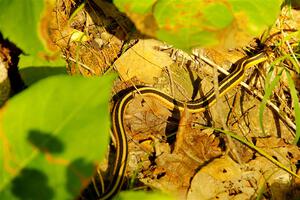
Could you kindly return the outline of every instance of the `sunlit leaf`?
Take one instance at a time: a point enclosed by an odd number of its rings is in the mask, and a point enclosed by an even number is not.
[[[141,14],[146,14],[150,12],[151,12],[152,5],[156,2],[158,1],[156,0],[145,0],[141,1],[133,0],[115,0],[114,3],[115,4],[120,8],[122,12],[133,12]]]
[[[81,77],[59,76],[54,76],[43,80],[35,84],[10,100],[5,107],[3,119],[1,123],[3,130],[0,131],[0,199],[73,199],[86,186],[94,171],[97,163],[102,160],[108,143],[109,129],[109,113],[108,102],[112,80],[112,76],[88,79]]]
[[[114,2],[120,10],[126,13],[133,21],[138,29],[144,33],[157,38],[184,50],[188,50],[194,47],[205,46],[211,46],[234,47],[245,44],[251,40],[254,36],[257,36],[273,24],[280,11],[281,0],[266,0],[262,2],[261,0],[229,0],[225,1],[221,0],[212,1],[198,0],[149,0],[145,1],[135,0],[114,0]]]
[[[61,66],[65,63],[60,59],[60,55],[56,53],[51,51],[53,44],[49,40],[47,35],[49,31],[47,25],[48,21],[47,20],[51,19],[51,16],[45,16],[50,14],[51,7],[49,3],[44,5],[44,0],[26,0],[22,1],[18,0],[0,0],[0,30],[4,37],[7,38],[18,46],[22,50],[24,54],[20,56],[20,60],[19,67],[44,66]],[[50,2],[49,0],[46,2]]]

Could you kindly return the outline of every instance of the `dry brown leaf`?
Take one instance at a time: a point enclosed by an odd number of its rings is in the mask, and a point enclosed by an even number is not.
[[[270,138],[256,138],[256,146],[261,149],[262,149],[266,152],[271,156],[276,159],[280,162],[288,166],[295,164],[300,160],[300,149],[298,146],[291,144],[286,143],[282,138],[268,137]]]
[[[270,148],[287,147],[288,145],[282,138],[270,137],[266,138],[256,138],[256,146],[259,147]]]
[[[292,184],[293,180],[291,175],[287,172],[282,169],[281,169],[267,159],[261,156],[258,156],[257,158],[249,162],[248,165],[252,170],[257,172],[261,172],[263,181],[268,187],[263,191],[266,196],[269,196],[276,200],[287,200],[292,199],[292,197],[290,193],[292,190]]]
[[[183,118],[180,121],[180,127],[177,134],[174,151],[171,153],[169,148],[160,148],[169,144],[167,143],[156,143],[154,148],[156,153],[155,165],[146,172],[141,180],[143,182],[152,187],[158,188],[163,191],[175,193],[179,198],[184,199],[191,180],[197,168],[205,163],[205,162],[221,155],[221,150],[219,146],[219,140],[211,134],[202,133],[202,131],[198,129],[193,129],[191,123],[193,117]],[[181,136],[181,139],[177,138]]]
[[[240,166],[228,157],[223,157],[214,160],[204,167],[196,174],[191,183],[190,189],[188,193],[188,199],[206,199],[217,198],[218,195],[223,192],[227,192],[225,187],[224,182],[228,181],[232,181],[241,177],[241,171]]]
[[[175,148],[173,153],[177,155],[181,155],[194,161],[192,162],[188,162],[189,166],[193,169],[198,167],[205,162],[221,155],[221,149],[219,145],[220,142],[211,131],[210,129],[203,129],[205,130],[197,129],[192,127],[193,122],[196,116],[194,115],[182,122],[182,116],[180,122],[182,123],[178,130],[175,144]],[[178,138],[181,137],[181,139]]]
[[[172,64],[173,62],[170,57],[166,54],[162,52],[157,50],[158,47],[162,45],[162,43],[156,40],[150,39],[141,40],[135,45],[126,52],[119,58],[114,63],[119,74],[124,81],[130,80],[132,78],[136,76],[138,79],[146,83],[153,84],[154,82],[153,77],[159,77],[163,68]]]
[[[155,154],[161,154],[161,152],[170,152],[170,147],[166,144],[166,140],[165,131],[167,123],[167,118],[172,114],[169,110],[163,106],[156,100],[152,98],[147,97],[147,95],[137,95],[133,100],[128,106],[125,115],[125,122],[126,132],[129,139],[129,148],[128,167],[127,167],[129,174],[133,174],[138,171],[147,174],[150,166],[150,161],[149,157],[153,156]]]
[[[251,197],[256,196],[262,187],[266,187],[266,189],[262,191],[266,196],[270,196],[274,199],[283,199],[283,200],[291,198],[291,192],[293,188],[292,183],[292,176],[285,171],[279,168],[267,159],[259,155],[256,159],[251,161],[245,165],[239,165],[228,157],[225,157],[215,160],[204,167],[197,173],[192,182],[190,190],[188,194],[188,199],[251,199]]]

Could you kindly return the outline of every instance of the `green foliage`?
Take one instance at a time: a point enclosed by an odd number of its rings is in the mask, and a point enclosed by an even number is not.
[[[40,67],[34,66],[36,67],[29,67],[23,68],[19,71],[23,81],[24,81],[27,86],[28,86],[40,80],[48,77],[51,76],[62,74],[67,74],[66,67],[58,67],[60,66],[52,67],[48,67],[38,66]]]
[[[283,73],[281,72],[285,71],[287,79],[287,81],[290,91],[294,109],[295,113],[295,117],[296,127],[298,127],[300,123],[300,110],[299,101],[295,84],[288,70],[289,69],[284,68],[277,73],[274,73],[274,65],[279,63],[287,59],[288,60],[294,65],[297,71],[299,70],[297,65],[294,60],[290,55],[284,55],[273,62],[269,72],[268,73],[265,82],[266,87],[264,96],[259,108],[259,120],[261,128],[263,132],[263,135],[265,135],[264,127],[263,122],[263,114],[266,107],[267,102],[272,94],[272,93],[279,82]],[[296,128],[296,135],[293,143],[296,144],[298,143],[300,136],[300,130]],[[272,77],[274,77],[273,79],[272,81]]]
[[[232,6],[233,11],[234,15],[238,17],[235,21],[241,22],[245,24],[244,31],[250,32],[249,33],[253,36],[255,36],[262,33],[267,27],[272,25],[278,16],[282,2],[282,0],[264,0],[263,2],[260,0],[228,0]]]
[[[119,9],[130,17],[136,25],[139,30],[184,50],[188,50],[194,47],[218,45],[233,46],[237,46],[242,39],[249,39],[260,34],[274,22],[280,11],[281,0],[266,0],[262,2],[261,0],[245,0],[241,1],[237,0],[217,1],[193,0],[149,0],[145,1],[137,0],[114,0],[114,2]],[[153,29],[149,32],[149,26]],[[143,28],[147,26],[147,30]]]
[[[140,191],[136,192],[132,191],[127,191],[129,192],[121,192],[118,196],[113,199],[116,200],[125,200],[134,199],[151,200],[175,200],[172,197],[161,193],[156,193],[154,192],[152,193]]]
[[[273,68],[272,66],[266,78],[265,85],[267,86],[265,89],[265,93],[262,101],[259,108],[259,120],[262,131],[264,136],[266,135],[264,130],[263,119],[263,114],[266,107],[267,102],[270,98],[274,89],[278,84],[281,76],[282,75],[282,71],[278,74],[276,74],[274,79],[272,81],[271,78],[274,74],[273,75],[274,70],[274,66]]]
[[[213,45],[217,43],[217,31],[222,30],[232,22],[233,18],[229,11],[224,4],[219,3],[206,5],[203,1],[195,1],[178,1],[178,3],[174,3],[173,1],[158,1],[155,7],[154,13],[153,13],[158,23],[159,28],[156,34],[159,39],[166,41],[180,48],[185,49],[200,46],[204,46]],[[196,8],[202,8],[201,10]]]
[[[108,105],[110,94],[110,87],[113,77],[109,76],[98,78],[90,78],[63,76],[54,76],[43,80],[35,84],[9,101],[6,107],[2,126],[4,131],[0,133],[0,199],[74,199],[79,193],[82,188],[86,186],[92,175],[95,170],[96,164],[103,159],[108,144],[109,130],[109,110]]]
[[[61,66],[65,63],[57,57],[57,60],[48,61],[46,57],[50,55],[50,51],[46,48],[46,41],[42,39],[41,32],[42,29],[41,24],[42,24],[41,19],[44,8],[44,0],[0,0],[0,22],[0,30],[4,37],[15,43],[24,53],[21,57],[19,65],[20,67],[43,66]]]
[[[291,76],[288,70],[285,70],[287,76],[288,84],[290,91],[293,103],[295,114],[296,127],[299,127],[300,127],[300,112],[299,99],[297,94],[297,90],[296,90],[294,82],[291,77]],[[298,128],[296,130],[296,135],[294,140],[294,144],[297,144],[299,140],[300,136],[300,129]]]
[[[141,1],[129,0],[115,0],[114,2],[119,8],[122,12],[128,11],[131,12],[142,14],[146,14],[150,12],[153,5],[154,4],[158,1],[156,0],[145,0]]]

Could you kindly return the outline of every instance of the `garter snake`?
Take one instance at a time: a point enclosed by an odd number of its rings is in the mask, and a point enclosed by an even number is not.
[[[106,188],[101,184],[102,192],[97,191],[99,199],[110,199],[119,191],[122,186],[125,175],[125,171],[127,163],[128,148],[127,139],[123,123],[124,113],[129,103],[135,96],[140,94],[156,98],[162,102],[170,110],[176,108],[180,111],[186,109],[191,113],[201,112],[216,102],[216,98],[214,90],[213,88],[202,98],[192,101],[184,102],[176,100],[172,97],[154,88],[146,86],[131,87],[126,94],[114,105],[112,112],[112,131],[114,139],[116,152],[115,153],[115,158],[110,184]],[[246,57],[241,59],[235,63],[235,67],[232,73],[229,75],[219,83],[219,96],[221,96],[241,82],[245,75],[245,71],[250,67],[267,60],[267,55],[263,52],[250,57]],[[99,185],[93,185],[96,190]]]

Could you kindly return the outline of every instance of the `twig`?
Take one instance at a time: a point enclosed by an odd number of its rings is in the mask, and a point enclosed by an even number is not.
[[[78,64],[84,68],[85,69],[91,72],[91,73],[96,74],[95,71],[83,63],[80,62],[70,57],[67,57],[63,55],[62,57],[73,62]]]

